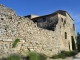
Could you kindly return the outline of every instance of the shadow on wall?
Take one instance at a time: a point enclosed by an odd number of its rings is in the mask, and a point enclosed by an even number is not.
[[[55,20],[50,20],[43,22],[40,26],[38,22],[37,25],[38,23],[38,27],[49,30],[55,31],[57,23],[58,23],[58,20],[53,21]]]

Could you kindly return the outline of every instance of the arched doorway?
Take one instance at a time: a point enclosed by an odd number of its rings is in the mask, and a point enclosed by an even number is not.
[[[72,45],[72,50],[76,50],[76,45],[74,39],[73,35],[72,37],[71,35]]]

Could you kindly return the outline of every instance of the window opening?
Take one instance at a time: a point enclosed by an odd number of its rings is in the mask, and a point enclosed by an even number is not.
[[[65,31],[65,39],[67,39],[67,33]]]
[[[47,21],[46,20],[46,18],[43,18],[43,22]]]

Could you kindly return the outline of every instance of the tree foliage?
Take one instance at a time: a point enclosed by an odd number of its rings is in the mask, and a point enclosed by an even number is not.
[[[77,43],[78,51],[80,51],[80,33],[78,31],[77,36]]]
[[[79,44],[80,46],[80,33],[78,31],[77,36],[77,44]]]

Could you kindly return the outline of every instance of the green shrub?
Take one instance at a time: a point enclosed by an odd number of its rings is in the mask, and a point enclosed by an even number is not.
[[[47,56],[46,58],[46,55],[39,53],[39,60],[46,60]]]
[[[21,57],[18,55],[11,55],[6,59],[9,60],[21,60]]]
[[[29,58],[29,60],[39,60],[39,56],[38,53],[34,52],[29,52],[28,56]]]
[[[70,57],[71,56],[71,52],[66,52],[66,54],[65,52],[66,56]]]
[[[74,56],[78,53],[76,51],[71,51],[71,56]]]
[[[57,59],[59,58],[59,55],[55,55],[57,54],[54,55],[50,58]]]
[[[17,44],[20,40],[18,39],[16,39],[12,45],[12,48],[15,48]]]
[[[66,55],[64,56],[69,56],[67,57],[71,56],[71,52],[69,51],[62,51],[60,52]]]
[[[62,53],[62,54],[57,55],[59,56],[59,58],[65,59],[66,57],[66,55]]]
[[[0,60],[7,60],[7,58],[3,58]]]
[[[34,52],[29,52],[28,56],[29,60],[46,60],[47,57],[43,54]]]
[[[62,52],[56,55],[53,55],[52,58],[55,59],[60,58],[64,59],[64,58],[76,55],[78,53],[75,51],[60,51]]]
[[[77,51],[62,51],[62,53],[63,53],[68,57],[73,56],[77,54]]]
[[[80,44],[77,44],[78,50],[80,53]]]

